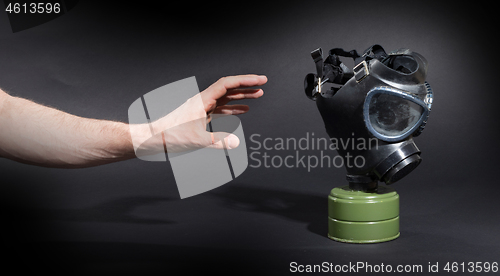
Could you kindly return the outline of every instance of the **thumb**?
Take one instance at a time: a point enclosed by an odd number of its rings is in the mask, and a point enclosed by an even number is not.
[[[239,138],[236,135],[224,132],[209,132],[209,133],[211,137],[211,145],[208,146],[208,148],[221,149],[233,149],[239,146],[240,142]]]

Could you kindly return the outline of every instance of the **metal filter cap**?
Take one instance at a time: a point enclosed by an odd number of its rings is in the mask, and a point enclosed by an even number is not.
[[[337,241],[351,243],[376,243],[388,241],[395,239],[400,236],[399,229],[399,196],[394,189],[386,186],[380,186],[373,192],[351,190],[348,186],[334,188],[331,192],[328,198],[328,213],[329,217],[328,222],[329,230],[328,237]]]

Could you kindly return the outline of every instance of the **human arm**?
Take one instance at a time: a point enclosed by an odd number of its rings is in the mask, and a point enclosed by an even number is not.
[[[128,125],[123,123],[110,121],[85,118],[77,116],[21,98],[11,96],[0,90],[0,156],[24,163],[49,167],[57,167],[74,168],[92,166],[133,158],[134,154]]]
[[[59,110],[41,105],[25,99],[11,96],[0,90],[0,156],[24,163],[48,167],[77,168],[94,166],[135,158],[133,139],[141,139],[150,136],[150,126],[146,124],[138,125],[129,125],[124,123],[79,117]],[[261,97],[263,93],[261,89],[247,88],[242,87],[258,86],[268,81],[264,76],[247,75],[222,78],[195,97],[201,97],[203,104],[202,109],[190,105],[189,100],[175,111],[161,119],[151,125],[160,132],[176,124],[175,121],[193,113],[197,119],[202,114],[209,115],[213,113],[232,114],[240,114],[248,111],[248,106],[242,105],[226,105],[233,100],[255,98]],[[203,124],[186,124],[181,131],[170,132],[165,137],[166,142],[172,148],[208,147],[223,148],[222,138],[227,146],[237,146],[240,141],[234,141],[235,137],[220,134],[218,139],[213,140]],[[151,139],[151,149],[163,149],[165,143],[160,139]]]

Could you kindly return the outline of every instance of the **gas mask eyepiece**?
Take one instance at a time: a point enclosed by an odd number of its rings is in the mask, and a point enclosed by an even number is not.
[[[380,86],[371,89],[366,96],[363,107],[363,114],[365,123],[367,128],[374,137],[386,142],[396,142],[403,141],[416,132],[420,133],[425,125],[430,111],[431,105],[412,94],[402,90],[386,86]],[[427,91],[426,100],[432,99],[432,91],[427,83],[425,82]]]

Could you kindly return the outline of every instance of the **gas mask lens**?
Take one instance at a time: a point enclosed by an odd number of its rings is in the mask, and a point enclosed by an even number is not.
[[[369,114],[370,122],[375,130],[380,133],[389,136],[397,136],[406,132],[417,123],[423,112],[424,108],[410,101],[388,94],[376,94],[371,100],[369,107]]]
[[[376,137],[384,141],[391,142],[395,142],[403,140],[413,133],[420,125],[425,117],[427,116],[428,110],[424,102],[411,94],[388,87],[376,87],[369,92],[365,100],[364,108],[365,122],[369,131]]]

